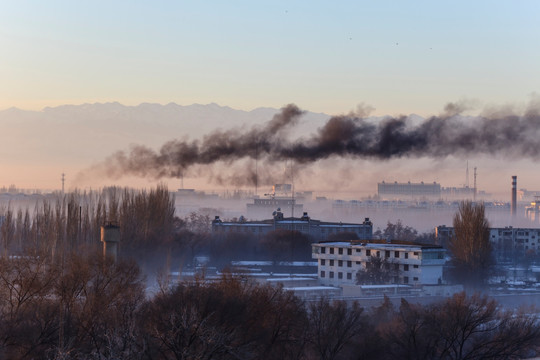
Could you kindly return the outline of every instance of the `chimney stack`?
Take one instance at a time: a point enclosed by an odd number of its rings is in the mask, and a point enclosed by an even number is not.
[[[115,263],[117,259],[118,245],[120,239],[120,227],[112,222],[107,222],[105,225],[101,226],[101,242],[103,242],[103,254],[104,258],[111,257]]]
[[[512,191],[511,210],[511,214],[514,218],[516,216],[517,202],[517,176],[512,176]]]

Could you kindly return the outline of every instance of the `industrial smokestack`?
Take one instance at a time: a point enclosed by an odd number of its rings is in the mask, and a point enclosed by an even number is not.
[[[512,195],[511,210],[511,214],[512,216],[516,216],[517,202],[517,176],[512,176]]]
[[[115,263],[117,259],[118,245],[120,238],[120,228],[115,223],[109,222],[102,226],[101,227],[101,241],[103,244],[103,254],[104,258],[111,257]]]

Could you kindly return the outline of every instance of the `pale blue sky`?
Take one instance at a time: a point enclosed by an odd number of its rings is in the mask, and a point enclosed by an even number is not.
[[[188,1],[0,1],[0,109],[15,107],[36,110],[48,106],[71,103],[118,101],[127,105],[149,102],[187,104],[212,102],[247,110],[262,106],[280,107],[290,102],[308,110],[333,114],[348,112],[361,102],[373,106],[378,114],[417,113],[423,115],[438,114],[447,102],[465,98],[476,100],[481,104],[500,104],[524,102],[540,88],[540,1]]]

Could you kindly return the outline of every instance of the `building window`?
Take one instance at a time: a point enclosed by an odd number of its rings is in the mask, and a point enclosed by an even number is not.
[[[413,281],[418,281],[418,277],[413,277]]]
[[[406,284],[410,283],[409,282],[409,279],[406,275],[403,279],[403,283]]]
[[[347,261],[347,267],[352,267],[352,261]]]
[[[325,271],[321,271],[320,273],[320,277],[323,278],[325,277]]]
[[[356,249],[356,253],[360,253],[361,255],[361,249]]]
[[[334,248],[330,248],[330,254],[334,254]]]
[[[347,255],[352,255],[352,249],[347,249]]]
[[[418,265],[414,265],[412,266],[416,269],[420,267]]]
[[[334,260],[330,260],[330,266],[334,266]]]
[[[418,256],[419,252],[414,252],[413,254],[416,256]]]
[[[366,252],[366,256],[371,256],[371,250],[367,249]]]
[[[343,273],[342,272],[338,272],[338,279],[342,279],[343,277]]]
[[[321,266],[325,266],[325,259],[320,259],[320,264]]]
[[[343,261],[342,260],[338,260],[338,266],[341,267],[343,266]]]
[[[356,261],[356,265],[360,265],[361,263],[361,261]]]
[[[343,248],[339,248],[338,251],[339,255],[342,255],[343,253]]]
[[[395,251],[394,253],[394,257],[397,258],[399,258],[399,251]]]
[[[321,247],[321,253],[324,254],[326,253],[326,248],[325,247]]]
[[[398,271],[399,271],[399,264],[397,263],[394,264],[394,269]]]
[[[409,271],[409,266],[410,265],[406,264],[404,266],[404,271]]]
[[[348,280],[352,280],[352,274],[351,273],[347,273],[347,278]]]
[[[335,272],[331,271],[329,273],[329,278],[333,279],[334,277],[334,273]]]
[[[390,251],[388,250],[386,251],[385,252],[385,257],[388,258],[390,257]]]
[[[403,253],[405,254],[405,259],[408,259],[408,252]]]

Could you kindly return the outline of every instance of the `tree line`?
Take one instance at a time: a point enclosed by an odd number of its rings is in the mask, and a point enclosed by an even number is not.
[[[21,359],[331,359],[505,359],[539,356],[540,324],[535,314],[503,310],[493,301],[480,295],[468,296],[462,293],[438,303],[420,306],[403,300],[397,307],[387,298],[377,307],[363,308],[357,303],[321,299],[306,302],[280,287],[258,284],[247,279],[226,274],[218,281],[198,280],[171,285],[165,278],[153,294],[148,292],[139,268],[135,262],[124,260],[114,263],[96,253],[84,256],[72,252],[64,254],[63,261],[51,262],[48,254],[0,259],[0,358]]]
[[[51,197],[44,198],[36,203],[33,209],[14,208],[10,203],[5,209],[0,230],[2,256],[40,253],[47,250],[54,259],[62,249],[76,249],[82,246],[97,246],[100,241],[100,229],[107,221],[121,225],[121,247],[128,252],[162,245],[170,242],[174,233],[174,199],[163,185],[147,191],[115,187],[109,187],[101,190],[75,191],[67,194],[57,193]]]

